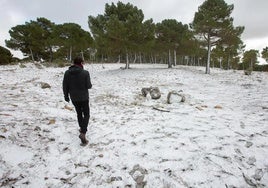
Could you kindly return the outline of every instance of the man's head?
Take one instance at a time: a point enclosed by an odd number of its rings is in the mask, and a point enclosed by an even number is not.
[[[77,65],[81,65],[83,61],[84,60],[80,57],[76,57],[73,61],[74,64]]]

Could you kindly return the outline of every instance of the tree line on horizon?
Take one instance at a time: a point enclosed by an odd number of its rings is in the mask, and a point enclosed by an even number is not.
[[[198,9],[191,24],[183,24],[174,19],[165,19],[159,23],[154,23],[152,19],[144,20],[144,16],[143,11],[129,3],[125,4],[121,2],[106,4],[104,13],[97,16],[88,16],[88,23],[90,32],[83,30],[80,25],[73,23],[56,24],[46,18],[42,17],[11,28],[9,32],[11,39],[5,41],[8,48],[15,50],[20,50],[28,60],[37,61],[43,60],[48,62],[71,61],[74,56],[82,56],[86,61],[97,62],[124,62],[127,69],[131,63],[166,63],[170,69],[174,65],[180,64],[205,66],[208,74],[211,66],[227,69],[248,68],[253,69],[257,64],[258,50],[253,50],[245,51],[245,46],[240,38],[244,30],[243,26],[233,27],[233,18],[230,16],[235,6],[226,4],[224,0],[206,0]],[[12,62],[12,54],[5,47],[0,47],[0,65]],[[268,59],[268,46],[261,53],[263,58]],[[243,54],[242,63],[240,63],[240,55]]]

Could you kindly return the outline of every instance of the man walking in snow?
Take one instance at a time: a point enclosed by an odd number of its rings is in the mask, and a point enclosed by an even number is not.
[[[86,138],[86,134],[90,115],[89,102],[89,96],[88,89],[91,89],[92,87],[90,76],[89,72],[83,69],[83,59],[80,57],[76,57],[73,62],[73,65],[69,67],[69,69],[65,72],[63,80],[63,88],[64,98],[66,102],[69,102],[71,97],[71,100],[76,110],[78,122],[80,129],[80,133],[79,138],[81,139],[82,145],[85,145],[89,142]]]

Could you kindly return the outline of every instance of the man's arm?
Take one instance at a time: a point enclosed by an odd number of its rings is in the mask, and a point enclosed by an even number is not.
[[[87,88],[90,89],[92,88],[92,85],[89,72],[87,72],[88,76],[87,74]]]
[[[66,102],[69,102],[70,101],[69,96],[69,92],[68,79],[68,75],[67,74],[69,73],[65,72],[63,80],[63,85],[62,83],[64,98]]]

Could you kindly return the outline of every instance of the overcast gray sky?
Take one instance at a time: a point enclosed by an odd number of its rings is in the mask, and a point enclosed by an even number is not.
[[[0,0],[0,45],[5,47],[5,40],[10,38],[8,31],[13,27],[19,24],[24,24],[39,17],[44,17],[57,24],[72,22],[81,25],[83,29],[89,31],[87,20],[89,15],[97,16],[99,14],[104,14],[105,3],[118,2],[114,0],[45,0]],[[231,16],[234,18],[234,26],[245,26],[245,30],[242,36],[243,41],[246,45],[246,50],[253,49],[261,50],[268,45],[268,26],[267,22],[268,16],[268,0],[224,0],[228,4],[234,4],[234,10]],[[193,21],[194,15],[198,8],[205,0],[121,0],[121,2],[127,3],[128,2],[136,6],[143,11],[146,20],[152,18],[155,23],[160,22],[165,19],[174,19],[187,25]],[[14,52],[14,56],[19,56],[19,53]]]

